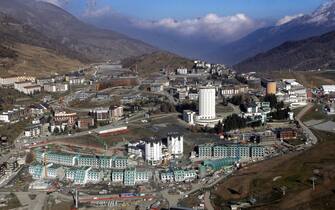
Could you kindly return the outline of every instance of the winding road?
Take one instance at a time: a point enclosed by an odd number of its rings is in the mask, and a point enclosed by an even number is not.
[[[308,105],[306,106],[297,114],[296,119],[298,121],[300,125],[303,130],[304,134],[310,139],[312,144],[316,144],[318,141],[317,137],[314,134],[301,120],[301,119],[309,110],[313,108],[314,105],[312,103],[308,103]]]

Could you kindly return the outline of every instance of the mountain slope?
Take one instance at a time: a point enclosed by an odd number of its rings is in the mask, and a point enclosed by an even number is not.
[[[30,27],[21,23],[8,15],[0,13],[0,75],[2,76],[10,74],[26,74],[36,76],[46,76],[51,74],[69,71],[75,69],[83,65],[76,53],[49,39]]]
[[[151,74],[159,72],[162,69],[166,69],[172,71],[173,71],[178,68],[182,67],[190,69],[193,67],[194,63],[190,60],[168,52],[164,52],[160,51],[161,52],[157,52],[150,54],[125,59],[122,61],[122,65],[133,70],[137,70],[140,76],[148,76]]]
[[[304,40],[292,42],[287,42],[265,53],[258,54],[257,56],[248,59],[234,66],[235,69],[239,71],[264,71],[287,70],[313,70],[320,69],[335,68],[335,31],[323,35],[310,38]]]
[[[93,61],[118,60],[131,56],[136,56],[147,53],[153,52],[155,49],[151,46],[139,41],[127,37],[121,34],[112,31],[100,29],[84,23],[80,21],[72,15],[57,6],[48,3],[32,0],[0,0],[0,10],[25,24],[26,24],[33,28],[37,31],[75,52],[82,57],[86,58]]]
[[[273,26],[260,29],[250,34],[239,40],[224,46],[206,56],[210,61],[221,62],[229,64],[234,64],[253,56],[271,49],[287,41],[296,41],[314,36],[317,36],[335,30],[335,1],[333,0],[321,6],[311,14],[302,16],[282,25]]]

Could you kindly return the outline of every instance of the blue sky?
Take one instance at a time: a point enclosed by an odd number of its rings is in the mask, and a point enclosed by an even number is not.
[[[183,19],[203,16],[209,13],[213,13],[224,16],[233,15],[237,13],[243,13],[251,17],[259,19],[278,19],[287,15],[293,15],[299,13],[308,13],[312,11],[326,0],[96,0],[96,7],[99,8],[110,6],[117,12],[124,15],[149,20],[156,20],[164,18],[168,18]],[[73,0],[65,7],[70,11],[77,15],[81,14],[85,8],[86,4],[84,0]]]

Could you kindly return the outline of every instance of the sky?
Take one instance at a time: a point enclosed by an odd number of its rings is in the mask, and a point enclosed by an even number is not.
[[[267,18],[276,19],[289,15],[294,15],[300,13],[309,13],[321,4],[325,0],[95,0],[96,4],[96,8],[103,8],[110,7],[114,10],[124,15],[147,20],[157,20],[165,18],[173,18],[179,20],[204,16],[209,13],[214,13],[221,16],[230,16],[239,13],[243,13],[253,18],[259,19],[263,19]],[[70,3],[65,7],[69,10],[77,15],[81,14],[85,8],[85,0],[70,0]],[[61,2],[66,0],[49,0],[55,2]]]
[[[184,54],[183,49],[189,53],[195,51],[194,44],[199,45],[201,49],[212,48],[212,46],[221,45],[235,41],[260,28],[270,26],[280,26],[294,19],[311,13],[328,0],[39,0],[49,2],[57,5],[65,9],[82,20],[100,27],[113,30],[162,48],[170,50],[180,49],[175,52]]]

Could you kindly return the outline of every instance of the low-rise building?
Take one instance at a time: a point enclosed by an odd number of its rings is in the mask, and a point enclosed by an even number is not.
[[[123,111],[123,107],[121,106],[112,106],[114,107],[110,107],[110,109],[112,120],[118,120],[123,117],[124,113]]]
[[[42,163],[51,163],[64,166],[88,167],[100,169],[110,169],[114,168],[119,169],[124,169],[128,167],[128,158],[124,157],[112,156],[106,156],[84,155],[79,155],[68,153],[59,152],[51,151],[46,151],[46,152],[39,150],[34,150],[36,161]]]
[[[282,80],[282,86],[284,86],[284,88],[282,92],[284,93],[283,100],[284,103],[290,104],[291,109],[292,108],[295,108],[300,106],[304,106],[307,105],[307,90],[304,86],[299,83],[294,79],[286,79]]]
[[[37,137],[41,135],[41,126],[42,128],[41,124],[37,124],[35,125],[31,125],[25,128],[25,129],[24,133],[25,137]]]
[[[66,78],[70,85],[81,85],[85,83],[85,78],[81,77],[69,77],[67,78]]]
[[[55,178],[63,179],[64,177],[64,169],[60,166],[55,165],[52,163],[50,163],[46,165],[38,164],[33,164],[29,166],[28,171],[30,175],[31,175],[33,179],[57,179]]]
[[[283,140],[281,141],[288,140],[297,139],[298,133],[297,135],[297,131],[293,129],[288,128],[286,129],[281,129],[277,131],[277,135],[278,139]]]
[[[20,108],[15,108],[11,110],[4,112],[3,111],[0,115],[0,121],[7,123],[10,123],[17,122],[22,118],[26,117],[28,113],[26,109],[22,107],[18,107]]]
[[[196,92],[192,91],[191,93],[191,90],[188,94],[188,99],[192,101],[198,101],[199,97],[199,94]]]
[[[248,92],[248,86],[246,85],[228,85],[221,87],[221,95],[225,97],[229,98],[236,95],[243,94]]]
[[[181,100],[185,100],[188,95],[188,92],[186,91],[179,91],[178,94],[178,99]]]
[[[196,179],[197,178],[197,174],[195,170],[175,170],[174,173],[174,181],[177,182],[188,182]]]
[[[42,88],[41,86],[37,85],[31,85],[29,86],[25,86],[22,91],[24,94],[29,95],[33,95],[37,93],[41,92]]]
[[[151,84],[150,87],[150,91],[153,92],[158,92],[156,93],[164,91],[164,86],[161,84]]]
[[[183,120],[189,124],[193,125],[194,123],[194,118],[196,113],[194,111],[188,110],[184,110],[183,113]]]
[[[209,144],[201,144],[203,145],[198,145],[198,157],[202,159],[209,158],[213,157],[212,156],[212,149],[213,145]]]
[[[217,159],[232,158],[236,158],[239,160],[243,161],[247,161],[251,159],[256,159],[263,158],[265,155],[265,148],[262,146],[251,144],[243,145],[245,144],[227,144],[219,145],[209,144],[205,144],[203,145],[199,145],[198,148],[198,155],[199,159]]]
[[[122,170],[112,170],[111,175],[111,181],[114,183],[123,183],[124,179],[124,171]]]
[[[113,183],[121,183],[126,186],[133,186],[149,182],[151,176],[151,172],[147,171],[148,170],[143,170],[136,168],[128,168],[130,169],[120,170],[113,170],[111,173],[111,178]]]
[[[176,71],[176,73],[180,75],[184,75],[188,74],[188,69],[186,68],[178,68]]]
[[[96,121],[101,122],[107,121],[111,121],[112,116],[111,115],[110,109],[108,108],[97,108],[92,110],[91,109],[90,114]]]
[[[13,85],[14,83],[19,81],[17,76],[9,76],[5,77],[0,77],[0,84],[3,85]]]
[[[65,178],[70,181],[71,181],[75,184],[81,185],[80,184],[94,183],[98,183],[102,181],[103,177],[103,172],[99,170],[94,169],[90,167],[84,167],[80,168],[70,168],[65,170]]]
[[[321,91],[322,91],[324,95],[329,95],[327,94],[335,93],[335,85],[322,85],[321,87]]]
[[[29,81],[34,82],[36,78],[35,77],[27,76],[8,76],[4,77],[0,77],[0,85],[6,86],[10,85],[14,85],[15,82]]]
[[[45,78],[38,78],[36,79],[36,83],[41,86],[43,86],[45,84],[54,83],[55,81],[55,79],[51,77],[47,77]]]
[[[128,155],[133,156],[140,157],[144,157],[145,146],[145,142],[144,141],[140,141],[138,142],[132,143],[128,143],[127,148]]]
[[[162,172],[160,175],[161,180],[163,183],[168,182],[173,182],[174,180],[174,175],[172,171],[167,171],[169,172]]]
[[[68,124],[70,126],[74,125],[76,122],[77,117],[77,113],[70,113],[62,112],[58,112],[54,114],[54,118],[53,118],[56,123],[60,123],[64,122]]]
[[[89,118],[89,117],[87,118],[82,118],[78,119],[78,120],[77,124],[79,129],[88,129],[95,126],[95,122],[93,118]]]
[[[23,89],[24,87],[33,85],[34,84],[30,81],[21,81],[19,82],[15,82],[14,85],[14,89],[20,92],[23,92]]]
[[[49,92],[53,93],[60,92],[65,92],[69,90],[69,85],[66,83],[50,83],[48,84],[44,84],[43,88],[45,92]]]
[[[126,169],[124,172],[124,185],[127,186],[134,186],[140,184],[147,183],[149,180],[149,172],[145,170],[139,170],[135,168],[131,168],[133,169]]]

